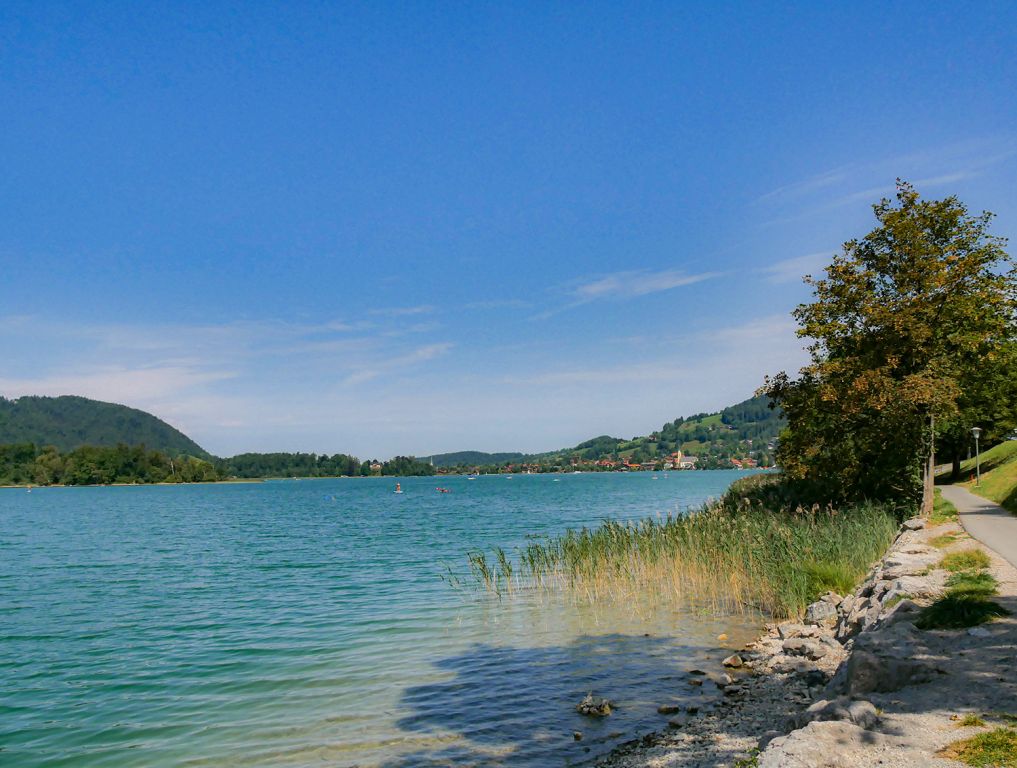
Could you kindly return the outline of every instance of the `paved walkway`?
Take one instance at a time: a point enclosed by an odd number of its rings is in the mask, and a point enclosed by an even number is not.
[[[958,485],[941,486],[942,495],[956,506],[960,514],[961,523],[968,533],[1017,567],[1017,517],[995,503],[973,494]]]

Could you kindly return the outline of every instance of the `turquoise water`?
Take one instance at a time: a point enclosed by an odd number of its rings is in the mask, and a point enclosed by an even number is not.
[[[722,493],[738,472],[672,472],[668,477],[634,474],[401,479],[404,494],[395,496],[391,479],[302,480],[247,484],[157,487],[0,489],[0,766],[552,766],[581,765],[637,733],[664,725],[656,705],[712,695],[683,684],[684,670],[720,658],[719,632],[742,638],[748,629],[730,618],[687,614],[635,602],[596,609],[530,593],[499,598],[474,589],[455,589],[440,578],[447,565],[462,571],[468,549],[523,545],[528,534],[549,534],[602,520],[672,513]],[[590,689],[619,703],[613,716],[595,722],[578,715],[573,707]],[[452,488],[453,494],[435,493],[438,484]]]

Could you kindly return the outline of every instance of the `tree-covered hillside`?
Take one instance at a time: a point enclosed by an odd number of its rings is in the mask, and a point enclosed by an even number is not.
[[[478,465],[496,465],[519,460],[523,458],[524,454],[516,452],[489,453],[478,451],[462,451],[453,453],[437,454],[431,457],[424,457],[425,461],[432,460],[435,467],[448,467]]]
[[[149,413],[122,405],[92,400],[76,396],[45,397],[41,396],[27,396],[14,399],[0,398],[0,444],[16,444],[31,443],[37,446],[53,446],[65,453],[86,445],[111,447],[120,444],[131,446],[143,445],[149,449],[165,453],[170,456],[188,455],[208,459],[209,454],[183,433]]]
[[[772,466],[776,440],[785,423],[782,412],[769,409],[767,396],[752,398],[714,413],[701,413],[685,418],[678,418],[648,435],[635,437],[630,440],[601,436],[581,443],[574,448],[543,455],[541,461],[571,462],[576,459],[586,462],[607,459],[639,464],[662,460],[680,451],[683,455],[696,457],[698,468],[730,468],[732,459],[751,459],[761,466]]]

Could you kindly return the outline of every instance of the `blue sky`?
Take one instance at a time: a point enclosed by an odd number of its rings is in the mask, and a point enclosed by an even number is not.
[[[600,434],[641,435],[677,416],[721,407],[749,396],[766,373],[798,366],[804,358],[788,312],[809,295],[799,276],[819,269],[843,241],[871,229],[871,205],[903,175],[929,197],[957,194],[975,210],[994,210],[997,234],[1013,236],[1017,227],[1017,6],[1011,3],[775,4],[214,3],[11,3],[0,5],[0,394],[81,394],[152,410],[221,455],[247,450],[309,450],[375,456],[460,450],[547,450]]]

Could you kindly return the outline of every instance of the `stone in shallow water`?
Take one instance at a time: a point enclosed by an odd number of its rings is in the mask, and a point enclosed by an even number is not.
[[[607,698],[595,699],[591,692],[576,706],[576,710],[581,714],[593,717],[602,717],[609,716],[612,711],[612,704]]]

